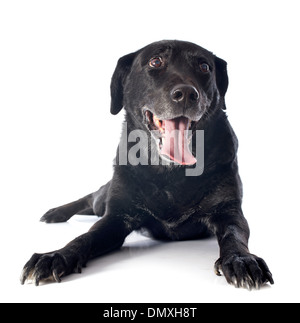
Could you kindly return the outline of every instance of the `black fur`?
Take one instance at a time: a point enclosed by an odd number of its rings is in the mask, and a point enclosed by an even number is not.
[[[121,165],[118,153],[113,178],[96,192],[79,200],[48,211],[40,220],[47,222],[61,222],[66,221],[75,214],[95,214],[102,217],[88,232],[78,237],[61,249],[44,254],[34,254],[24,267],[21,279],[22,284],[28,279],[33,279],[36,284],[50,277],[60,282],[62,276],[78,271],[91,259],[121,247],[127,235],[136,230],[146,231],[155,239],[170,240],[199,239],[213,234],[217,236],[220,248],[220,257],[215,264],[215,271],[219,275],[221,270],[228,282],[237,286],[258,287],[267,282],[273,283],[272,275],[264,261],[248,251],[249,228],[241,210],[242,186],[238,172],[236,153],[238,145],[237,139],[225,115],[225,95],[228,85],[226,62],[204,49],[192,43],[177,41],[163,41],[151,44],[136,52],[120,58],[111,81],[111,113],[116,114],[124,107],[126,111],[125,118],[128,126],[123,128],[121,142],[133,129],[140,129],[147,133],[149,145],[138,153],[148,161],[146,165]],[[164,165],[157,148],[149,144],[154,140],[150,134],[146,110],[164,120],[184,116],[193,121],[193,130],[204,130],[204,170],[201,176],[186,176],[185,170],[192,167],[174,164]],[[199,97],[184,98],[183,102],[173,102],[170,97],[171,90],[182,85],[194,88]],[[156,69],[149,66],[149,59],[159,56],[164,63]],[[209,64],[209,72],[204,72],[198,67],[203,63]],[[136,143],[128,143],[128,151]],[[193,154],[196,150],[196,145],[193,141]],[[155,160],[156,165],[149,165]]]

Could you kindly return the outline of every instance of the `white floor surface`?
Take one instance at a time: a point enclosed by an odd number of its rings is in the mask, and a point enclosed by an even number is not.
[[[264,243],[256,237],[255,249],[265,250],[268,255],[267,261],[274,275],[275,285],[267,285],[259,290],[252,290],[238,289],[227,284],[224,277],[219,277],[214,274],[213,267],[214,262],[218,257],[218,247],[216,239],[208,239],[200,241],[194,241],[163,243],[149,239],[136,233],[130,234],[121,250],[89,262],[87,267],[83,269],[82,274],[73,274],[63,279],[61,283],[44,283],[37,287],[33,284],[27,283],[22,286],[19,281],[19,277],[22,267],[33,252],[46,252],[61,247],[76,236],[86,231],[98,219],[94,216],[90,217],[76,215],[69,222],[61,224],[48,224],[37,222],[30,226],[20,223],[15,224],[14,235],[2,233],[2,238],[6,238],[6,243],[12,246],[8,249],[2,244],[1,258],[5,263],[1,265],[3,271],[0,298],[0,302],[122,302],[157,302],[161,303],[180,302],[293,302],[298,300],[299,283],[293,280],[293,271],[289,271],[289,257],[270,257],[270,250],[274,250],[278,247],[268,249],[269,244]]]

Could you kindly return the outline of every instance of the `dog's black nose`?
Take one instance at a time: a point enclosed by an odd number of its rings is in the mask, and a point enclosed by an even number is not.
[[[177,103],[184,101],[187,103],[191,104],[192,103],[197,103],[199,100],[199,93],[195,87],[190,85],[181,84],[176,86],[171,90],[171,100]]]

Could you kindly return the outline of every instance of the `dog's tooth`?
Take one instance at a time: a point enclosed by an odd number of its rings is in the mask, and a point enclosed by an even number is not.
[[[153,121],[156,126],[159,126],[159,120],[154,114],[153,116]]]
[[[153,123],[157,126],[155,127],[159,128],[160,131],[162,131],[162,121],[159,119],[154,115],[153,116]]]

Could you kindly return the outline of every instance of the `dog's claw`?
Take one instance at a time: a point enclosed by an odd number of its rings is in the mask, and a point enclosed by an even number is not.
[[[270,283],[271,284],[272,284],[273,286],[274,282],[271,272],[268,271],[266,274],[266,276],[268,280]]]
[[[219,259],[215,262],[214,269],[215,273],[217,276],[221,276],[222,275],[220,271],[221,269],[220,259]]]
[[[59,276],[57,271],[55,268],[52,273],[53,276],[56,282],[60,283],[61,281],[60,276]]]

